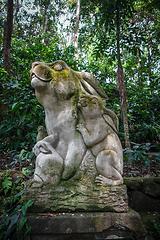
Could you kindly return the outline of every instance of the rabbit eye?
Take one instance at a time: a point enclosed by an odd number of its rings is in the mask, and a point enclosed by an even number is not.
[[[57,71],[59,71],[63,70],[63,69],[62,65],[58,63],[59,64],[54,65],[53,69]]]

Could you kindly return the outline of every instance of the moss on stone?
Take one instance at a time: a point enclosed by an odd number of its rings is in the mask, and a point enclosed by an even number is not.
[[[156,187],[156,191],[158,191],[159,193],[159,189],[158,185],[154,184],[157,183],[155,182],[160,183],[160,178],[146,178],[140,177],[136,177],[134,178],[124,178],[124,185],[125,183],[127,187],[134,190],[137,190],[141,188],[141,186],[145,186],[148,185],[146,186],[153,185],[158,187]]]
[[[160,177],[157,177],[153,178],[153,181],[159,183],[160,183]]]
[[[124,185],[125,183],[127,187],[131,189],[138,190],[140,188],[141,184],[141,182],[143,182],[142,178],[141,180],[137,179],[124,178]]]
[[[126,186],[122,185],[109,187],[100,187],[90,183],[88,184],[84,184],[78,181],[72,180],[67,181],[61,181],[59,185],[55,186],[49,185],[44,185],[40,187],[34,187],[34,182],[32,187],[29,180],[22,194],[26,203],[31,197],[34,201],[33,207],[30,208],[30,211],[36,212],[57,211],[63,212],[84,210],[82,211],[102,211],[124,212],[128,212],[128,206]]]
[[[157,222],[155,223],[159,225],[160,225],[160,213],[153,213],[147,212],[149,213],[140,213],[141,219],[143,226],[143,227],[147,233],[152,234],[154,232],[156,232],[156,230],[154,226],[153,221]]]

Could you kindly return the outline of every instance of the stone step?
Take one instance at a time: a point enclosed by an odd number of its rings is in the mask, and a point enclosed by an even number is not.
[[[28,226],[31,226],[31,230],[28,236],[25,237],[25,240],[71,240],[89,240],[100,239],[98,240],[107,239],[132,239],[134,233],[139,234],[142,230],[142,225],[140,217],[138,213],[131,209],[126,213],[101,212],[95,212],[63,213],[31,213],[27,215],[28,222]]]

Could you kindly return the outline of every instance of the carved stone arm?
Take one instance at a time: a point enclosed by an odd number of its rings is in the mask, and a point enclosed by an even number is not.
[[[55,147],[57,143],[59,138],[57,133],[54,134],[46,137],[44,139],[36,143],[36,144],[33,148],[33,153],[37,156],[42,152],[47,154],[52,153],[53,146],[54,147]]]
[[[103,140],[106,136],[106,135],[105,131],[104,133],[102,128],[101,130],[100,128],[95,131],[90,132],[83,126],[85,125],[79,124],[77,126],[77,130],[81,133],[85,143],[87,146],[88,147],[90,148],[102,141],[103,141]]]

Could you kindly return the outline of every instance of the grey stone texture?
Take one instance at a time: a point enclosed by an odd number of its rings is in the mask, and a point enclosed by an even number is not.
[[[29,211],[34,212],[56,212],[81,211],[100,211],[123,212],[128,212],[128,203],[127,190],[125,185],[111,186],[106,187],[102,186],[97,186],[88,182],[88,184],[84,184],[81,182],[71,181],[61,181],[59,185],[55,186],[48,184],[39,187],[35,186],[34,188],[34,181],[32,185],[32,180],[27,182],[27,183],[23,192],[23,197],[25,202],[31,199],[34,200],[34,204],[31,207]]]
[[[124,181],[127,187],[128,197],[128,203],[131,208],[138,212],[159,212],[160,206],[160,178],[125,178]]]
[[[84,213],[85,212],[73,213],[61,213],[53,214],[53,216],[41,216],[37,214],[29,214],[27,217],[28,223],[31,227],[31,232],[26,238],[26,240],[45,240],[45,239],[49,240],[53,239],[55,240],[59,240],[63,239],[64,240],[68,239],[72,240],[85,239],[91,240],[98,239],[127,239],[127,238],[131,239],[135,231],[138,233],[142,231],[142,225],[139,214],[132,210],[128,211],[130,212],[124,213],[98,212]]]

